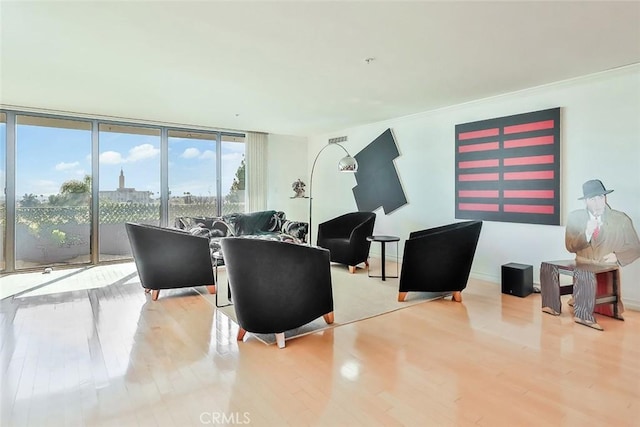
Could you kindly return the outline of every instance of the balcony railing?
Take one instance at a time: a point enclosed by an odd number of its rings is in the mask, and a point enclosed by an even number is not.
[[[86,206],[38,206],[36,207],[17,207],[16,212],[16,268],[23,268],[59,264],[87,263],[90,259],[91,245],[90,207]],[[124,228],[124,222],[134,222],[158,225],[160,216],[160,203],[106,203],[99,206],[99,244],[100,256],[109,259],[131,257],[131,252]],[[216,216],[217,203],[204,204],[172,204],[169,208],[170,216],[168,225],[173,227],[176,216]],[[244,211],[244,203],[224,203],[223,208],[224,214]],[[6,217],[5,206],[0,205],[0,225],[4,230]]]

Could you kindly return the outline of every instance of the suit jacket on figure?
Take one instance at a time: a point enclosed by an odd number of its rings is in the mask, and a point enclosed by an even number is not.
[[[570,212],[567,222],[565,238],[566,247],[568,251],[576,254],[576,261],[584,262],[604,263],[604,256],[610,253],[615,253],[620,266],[625,266],[640,257],[640,240],[630,219],[625,213],[611,209],[607,204],[602,217],[602,224],[597,238],[592,237],[590,242],[586,240],[585,231],[586,225],[589,220],[589,213],[587,208]]]

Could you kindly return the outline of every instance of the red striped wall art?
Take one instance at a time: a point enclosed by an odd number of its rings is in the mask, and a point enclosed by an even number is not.
[[[455,182],[455,211],[457,219],[477,219],[491,221],[560,225],[560,107],[546,110],[456,125]]]

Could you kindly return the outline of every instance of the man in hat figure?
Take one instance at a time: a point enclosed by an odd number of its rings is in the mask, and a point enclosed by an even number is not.
[[[587,181],[583,184],[583,196],[579,200],[585,200],[585,208],[570,213],[567,222],[565,238],[565,244],[568,251],[576,254],[576,264],[615,264],[619,266],[628,265],[640,257],[640,240],[629,217],[624,212],[613,210],[607,203],[607,195],[614,190],[607,190],[600,180],[595,179]],[[598,276],[597,294],[613,293],[611,274]],[[590,320],[576,316],[575,321],[599,329],[598,325]],[[618,286],[618,318],[622,320],[621,314],[624,309],[620,296],[620,286]],[[610,306],[598,308],[597,312],[611,316]],[[619,270],[614,274],[620,274]]]

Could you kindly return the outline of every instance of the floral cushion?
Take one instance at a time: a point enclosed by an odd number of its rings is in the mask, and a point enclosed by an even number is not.
[[[189,230],[196,227],[200,227],[208,229],[211,229],[213,225],[217,218],[209,217],[178,217],[175,221],[175,227],[185,230]]]
[[[301,242],[306,242],[306,237],[308,233],[308,223],[295,221],[285,220],[281,227],[282,233],[293,237]]]

